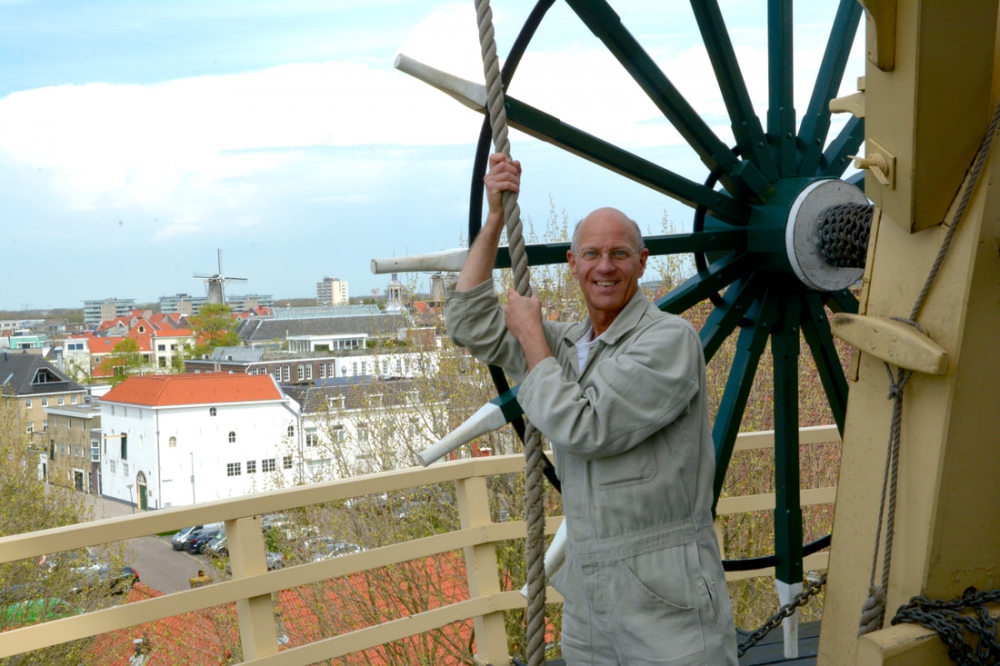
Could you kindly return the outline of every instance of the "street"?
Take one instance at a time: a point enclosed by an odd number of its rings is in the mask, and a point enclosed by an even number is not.
[[[207,576],[217,578],[220,574],[215,568],[209,565],[205,557],[193,555],[184,551],[174,551],[169,537],[147,536],[126,542],[126,564],[138,570],[141,582],[166,594],[190,589],[189,579],[196,576],[199,570],[204,570]],[[115,501],[84,494],[88,505],[93,509],[93,519],[98,519],[128,515],[132,514],[132,507]]]

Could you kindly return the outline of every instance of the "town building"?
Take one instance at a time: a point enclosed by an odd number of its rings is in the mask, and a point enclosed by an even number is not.
[[[375,348],[336,352],[319,351],[293,352],[246,347],[218,347],[211,355],[201,359],[189,359],[185,361],[185,371],[193,373],[214,372],[229,372],[253,375],[267,374],[284,384],[321,384],[332,379],[362,377],[386,379],[415,378],[437,370],[438,353],[434,347],[414,347],[381,349]]]
[[[101,473],[103,495],[133,504],[141,509],[166,508],[267,491],[292,484],[303,478],[298,404],[286,396],[270,376],[218,373],[132,376],[108,392],[101,401],[102,416]]]
[[[162,296],[159,300],[159,309],[161,313],[168,314],[178,314],[188,316],[196,315],[200,312],[201,306],[208,302],[207,296],[193,296],[186,294],[177,294],[172,296]]]
[[[101,483],[100,474],[101,406],[95,401],[74,405],[50,406],[44,409],[47,415],[48,456],[46,476],[50,483],[90,494],[99,495]]]
[[[0,351],[0,395],[5,399],[13,399],[18,402],[20,427],[31,436],[31,443],[41,451],[48,449],[48,440],[46,432],[48,428],[48,418],[45,407],[83,404],[87,391],[42,357],[25,351],[15,352],[4,349]]]
[[[409,380],[375,381],[367,377],[335,381],[319,386],[283,386],[284,390],[301,406],[305,482],[316,482],[413,466],[416,460],[415,454],[437,441],[449,429],[447,403],[422,394],[417,383]]]
[[[234,312],[249,312],[260,308],[274,309],[274,300],[272,295],[251,294],[245,295],[226,296],[226,303],[231,307]]]
[[[89,326],[93,326],[98,324],[102,321],[125,315],[132,310],[136,308],[136,303],[134,299],[126,299],[109,298],[101,300],[88,300],[84,301],[84,323]]]
[[[324,277],[323,281],[317,284],[317,306],[342,305],[348,305],[349,301],[348,282],[337,278]]]

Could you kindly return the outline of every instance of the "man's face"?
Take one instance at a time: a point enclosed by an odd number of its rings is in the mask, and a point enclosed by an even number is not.
[[[648,256],[648,250],[637,251],[638,241],[634,228],[620,211],[612,209],[599,209],[588,216],[580,227],[577,238],[577,252],[570,251],[567,256],[572,273],[581,286],[593,323],[604,331],[638,291],[638,280],[643,274]]]

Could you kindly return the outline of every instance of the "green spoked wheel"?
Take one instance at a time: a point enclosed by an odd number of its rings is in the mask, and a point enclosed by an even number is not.
[[[828,323],[827,310],[857,312],[857,302],[847,288],[861,277],[861,270],[828,266],[816,250],[815,232],[824,211],[835,204],[867,202],[855,179],[841,179],[864,138],[863,120],[854,117],[832,138],[829,103],[838,93],[863,10],[855,0],[840,1],[807,109],[797,127],[793,101],[792,0],[768,0],[768,109],[763,121],[756,116],[717,0],[692,0],[691,6],[731,121],[736,146],[730,147],[713,132],[631,34],[608,3],[602,0],[565,0],[569,7],[604,45],[697,154],[706,171],[702,181],[689,179],[564,123],[510,96],[505,100],[509,125],[618,173],[693,208],[693,232],[645,238],[652,255],[693,253],[697,270],[692,277],[656,302],[661,309],[678,315],[708,300],[712,308],[699,332],[710,364],[727,339],[736,341],[713,428],[717,460],[716,499],[723,485],[736,439],[765,347],[770,341],[773,363],[776,495],[774,556],[728,567],[736,570],[776,565],[778,580],[791,585],[802,583],[802,515],[799,506],[799,372],[803,354],[810,353],[838,428],[843,432],[848,386]],[[482,179],[489,150],[489,133],[485,124],[472,177],[469,225],[470,238],[477,234],[482,214]],[[543,0],[536,5],[506,61],[503,75],[508,82],[540,21],[554,0]],[[566,244],[528,247],[529,265],[564,262]],[[502,373],[494,374],[499,388],[504,389]],[[828,538],[811,545],[826,546]]]

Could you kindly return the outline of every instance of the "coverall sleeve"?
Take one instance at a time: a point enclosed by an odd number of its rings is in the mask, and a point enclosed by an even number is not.
[[[695,331],[682,320],[665,318],[656,321],[629,340],[622,341],[623,351],[598,359],[582,384],[566,375],[555,358],[548,358],[536,365],[521,384],[518,400],[531,422],[547,437],[554,447],[584,459],[594,459],[621,454],[638,445],[685,413],[699,388],[704,367],[702,347]]]
[[[504,318],[504,314],[495,293],[493,280],[490,279],[466,291],[450,291],[447,296],[445,310],[446,329],[455,345],[467,348],[474,357],[489,364],[501,366],[515,382],[521,381],[528,369],[520,343],[508,332]]]

